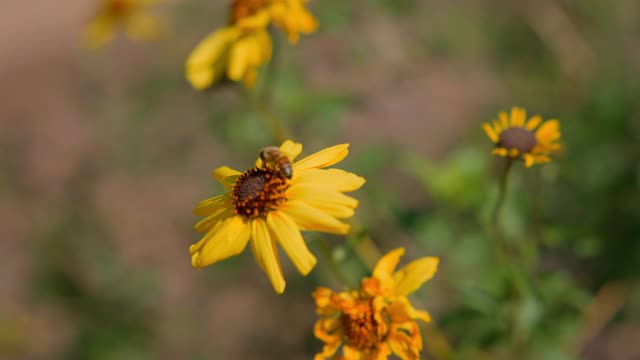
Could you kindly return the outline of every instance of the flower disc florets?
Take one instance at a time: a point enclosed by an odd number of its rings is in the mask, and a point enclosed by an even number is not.
[[[264,217],[266,213],[276,208],[280,204],[286,200],[285,191],[288,187],[287,180],[281,177],[278,172],[264,167],[250,169],[238,177],[233,187],[232,194],[232,201],[236,214],[251,218]]]
[[[514,148],[518,150],[519,154],[529,153],[534,149],[537,144],[537,141],[534,133],[524,128],[520,127],[512,127],[503,131],[499,136],[499,146],[508,149],[512,149]]]
[[[359,349],[367,349],[373,347],[383,340],[387,332],[381,333],[381,328],[375,315],[375,308],[374,310],[371,298],[366,300],[360,300],[360,304],[357,305],[357,311],[351,312],[345,312],[341,314],[340,319],[348,344],[353,347]]]

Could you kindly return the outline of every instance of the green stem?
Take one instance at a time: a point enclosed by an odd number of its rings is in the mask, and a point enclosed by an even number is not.
[[[328,260],[329,266],[331,270],[339,281],[343,284],[342,285],[348,288],[352,288],[350,282],[346,276],[344,275],[334,257],[330,247],[324,238],[319,237],[317,240],[317,243],[324,257]]]
[[[507,162],[504,167],[500,179],[498,197],[494,206],[491,216],[491,222],[492,226],[497,227],[498,223],[499,213],[504,203],[506,196],[507,190],[507,186],[510,169],[512,168],[513,160],[507,158]]]

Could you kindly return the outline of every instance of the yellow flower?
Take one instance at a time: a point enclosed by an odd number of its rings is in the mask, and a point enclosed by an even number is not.
[[[87,47],[94,49],[102,47],[111,42],[118,27],[122,27],[127,35],[132,39],[137,40],[150,40],[158,37],[163,29],[160,20],[148,12],[147,8],[162,1],[159,0],[104,0],[102,6],[87,27],[85,33],[85,42]]]
[[[272,42],[268,27],[272,23],[286,32],[291,43],[297,43],[300,33],[310,34],[318,28],[317,20],[306,8],[304,4],[305,0],[234,0],[230,8],[230,25],[213,32],[197,45],[187,60],[185,68],[186,77],[194,88],[200,90],[210,87],[225,76],[234,81],[243,81],[246,87],[253,87],[257,74],[258,68],[270,60],[272,49]]]
[[[513,107],[509,118],[506,112],[499,113],[499,120],[494,120],[492,124],[484,123],[483,128],[488,137],[494,142],[496,146],[492,153],[496,155],[506,157],[510,159],[522,159],[525,163],[525,167],[530,167],[536,163],[545,163],[551,161],[550,154],[559,151],[562,146],[557,142],[560,138],[559,122],[555,119],[551,119],[543,122],[542,118],[538,115],[532,117],[527,121],[525,109]]]
[[[190,247],[192,265],[198,269],[241,253],[250,240],[256,261],[268,276],[276,292],[281,294],[286,287],[275,243],[280,245],[302,275],[306,275],[313,269],[317,260],[307,247],[300,230],[319,231],[345,235],[349,230],[349,225],[339,220],[352,217],[359,201],[342,193],[358,190],[364,183],[364,179],[352,173],[337,169],[323,169],[344,160],[348,153],[348,144],[337,145],[320,151],[301,160],[293,162],[302,150],[302,145],[286,140],[279,149],[282,158],[280,162],[258,160],[254,167],[242,173],[227,167],[221,167],[213,171],[213,175],[229,192],[200,202],[195,209],[194,214],[206,217],[195,225],[195,230],[207,233],[200,241]],[[292,175],[289,179],[281,170],[289,162],[292,166]]]
[[[372,277],[363,279],[359,290],[346,291],[337,293],[328,288],[320,287],[313,294],[320,318],[314,328],[314,335],[325,343],[323,351],[315,356],[315,360],[333,359],[358,360],[376,360],[387,359],[392,353],[403,360],[412,359],[419,359],[422,346],[422,340],[418,324],[415,320],[430,321],[430,315],[425,311],[415,310],[407,297],[433,276],[437,270],[439,259],[435,257],[425,257],[414,261],[394,272],[401,257],[406,250],[398,248],[383,256],[376,265]],[[342,346],[342,355],[336,354]]]

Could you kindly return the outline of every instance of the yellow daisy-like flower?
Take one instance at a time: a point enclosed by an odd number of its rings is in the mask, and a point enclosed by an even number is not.
[[[104,0],[102,5],[86,29],[85,36],[86,47],[94,49],[102,47],[111,42],[118,28],[122,27],[126,35],[132,39],[137,40],[150,40],[158,37],[162,31],[162,26],[160,20],[149,12],[148,8],[161,2],[161,0]]]
[[[341,161],[348,155],[348,144],[337,145],[320,151],[301,160],[294,161],[302,150],[302,145],[288,140],[279,147],[280,156],[265,162],[259,158],[254,167],[242,173],[227,167],[221,167],[213,171],[213,176],[230,192],[202,201],[194,210],[196,215],[206,217],[195,225],[195,230],[207,233],[200,241],[190,247],[192,265],[198,269],[241,253],[250,241],[256,261],[267,275],[277,293],[284,293],[285,283],[275,243],[280,245],[302,275],[307,275],[313,268],[317,261],[306,245],[300,230],[319,231],[345,235],[351,226],[339,220],[352,217],[359,202],[343,193],[357,190],[365,183],[364,179],[352,173],[337,169],[323,169]],[[282,171],[291,164],[292,173]]]
[[[305,7],[305,0],[234,0],[230,7],[230,25],[212,33],[197,45],[188,58],[185,68],[186,77],[195,89],[201,90],[209,87],[225,76],[234,81],[243,81],[246,87],[252,87],[257,76],[258,68],[270,60],[272,49],[272,41],[267,27],[272,23],[286,32],[291,43],[297,43],[300,33],[308,34],[314,32],[318,26],[317,20]]]
[[[314,328],[314,335],[325,343],[323,351],[315,356],[315,360],[335,359],[356,360],[376,360],[387,359],[392,353],[404,360],[411,359],[419,359],[422,346],[422,340],[418,324],[415,320],[430,321],[430,315],[425,311],[415,310],[407,297],[433,276],[437,270],[439,259],[435,257],[424,257],[410,263],[399,270],[395,271],[400,258],[406,250],[398,248],[383,256],[376,265],[372,277],[363,279],[360,289],[338,293],[323,287],[318,288],[313,295],[320,318]],[[342,355],[336,354],[342,346]]]
[[[555,119],[551,119],[543,122],[542,117],[538,115],[531,117],[527,122],[526,114],[526,110],[522,108],[513,107],[510,116],[505,112],[500,112],[498,120],[494,120],[492,124],[488,123],[483,123],[483,128],[488,137],[494,142],[496,146],[492,153],[495,155],[506,157],[513,160],[520,159],[524,160],[525,167],[530,167],[536,163],[546,163],[551,161],[550,154],[559,151],[562,146],[557,142],[560,138],[559,122]]]

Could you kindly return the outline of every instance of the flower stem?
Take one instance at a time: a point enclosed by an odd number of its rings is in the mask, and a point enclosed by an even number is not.
[[[333,254],[329,245],[325,239],[321,237],[317,237],[317,243],[319,247],[321,252],[328,261],[330,269],[334,274],[340,283],[344,286],[350,288],[352,287],[348,279],[341,270]]]
[[[491,223],[493,227],[497,227],[498,223],[499,213],[504,203],[506,196],[507,190],[507,186],[509,174],[514,160],[507,158],[507,161],[503,168],[503,170],[500,179],[498,197],[494,206],[493,210],[491,214]]]

